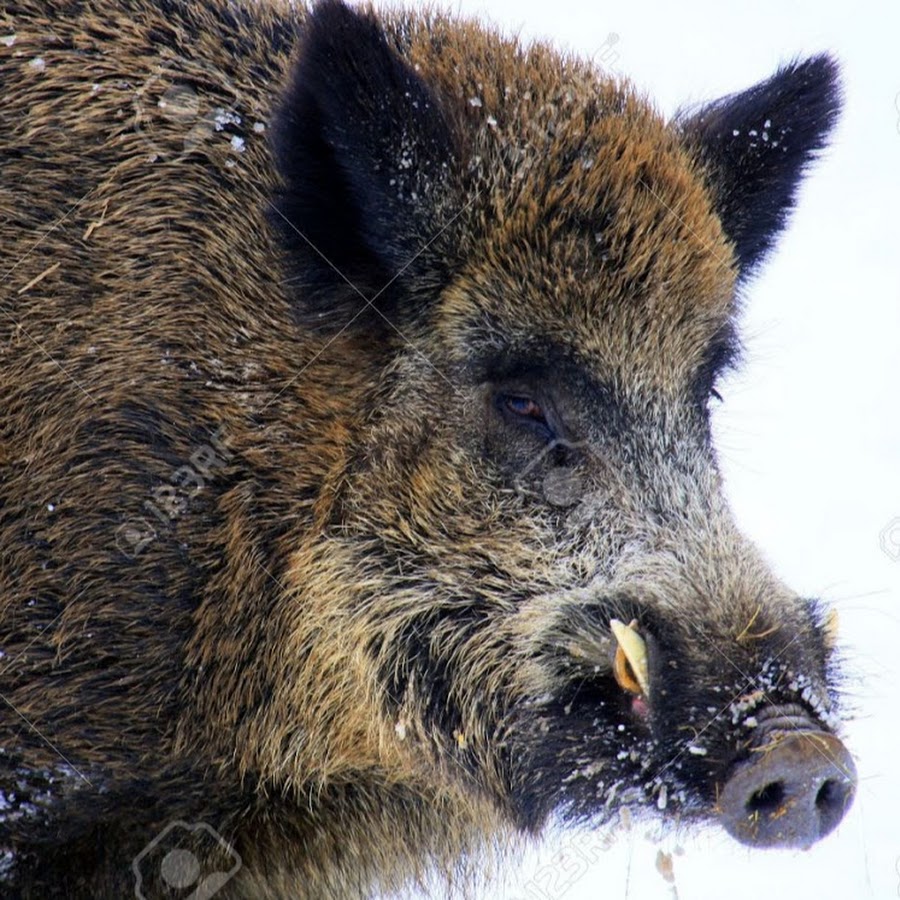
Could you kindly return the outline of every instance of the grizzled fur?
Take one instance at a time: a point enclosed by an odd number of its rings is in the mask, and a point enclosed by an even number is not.
[[[0,399],[0,696],[0,875],[12,893],[37,896],[124,896],[135,888],[132,861],[170,822],[209,823],[241,857],[221,896],[346,898],[399,887],[435,867],[449,874],[513,833],[536,833],[552,815],[599,821],[624,803],[663,808],[670,819],[710,818],[728,768],[748,746],[748,714],[765,700],[798,707],[825,728],[836,722],[831,640],[819,607],[782,584],[736,528],[723,498],[710,437],[707,402],[735,350],[735,299],[785,223],[802,170],[822,146],[838,111],[834,65],[826,56],[788,65],[760,86],[666,121],[631,86],[540,44],[526,47],[483,26],[435,13],[353,12],[330,0],[312,10],[216,0],[12,0],[0,14],[0,57]],[[638,701],[612,678],[610,619],[636,620],[650,652],[650,696]],[[577,498],[547,498],[560,474]]]

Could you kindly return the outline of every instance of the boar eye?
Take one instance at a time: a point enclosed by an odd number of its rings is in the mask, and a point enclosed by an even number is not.
[[[537,402],[528,396],[513,394],[500,394],[497,398],[497,406],[506,418],[536,428],[543,434],[552,435],[552,429],[542,408]]]
[[[525,417],[541,421],[545,421],[543,412],[538,404],[530,398],[526,397],[506,395],[503,399],[508,410],[516,415]]]

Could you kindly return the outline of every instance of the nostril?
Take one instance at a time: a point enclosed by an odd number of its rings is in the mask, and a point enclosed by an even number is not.
[[[815,797],[815,809],[819,819],[823,833],[830,831],[840,822],[852,801],[854,791],[852,784],[837,778],[828,778],[822,783]]]
[[[818,809],[823,812],[830,811],[837,804],[842,802],[844,792],[834,779],[828,779],[821,786],[816,796],[815,804]]]
[[[783,782],[777,781],[766,785],[752,794],[746,805],[748,813],[772,812],[784,801],[786,793]]]

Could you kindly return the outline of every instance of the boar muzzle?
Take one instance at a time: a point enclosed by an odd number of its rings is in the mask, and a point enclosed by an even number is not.
[[[771,708],[760,716],[759,731],[748,756],[734,766],[720,794],[717,806],[720,822],[733,837],[749,846],[807,848],[834,829],[852,804],[857,782],[856,770],[852,757],[839,739],[791,708]]]

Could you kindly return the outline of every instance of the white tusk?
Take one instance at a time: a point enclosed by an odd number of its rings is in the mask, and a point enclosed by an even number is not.
[[[610,626],[619,646],[617,652],[621,652],[627,661],[642,695],[649,696],[649,669],[645,642],[638,633],[636,629],[637,621],[633,620],[631,624],[627,625],[616,619],[611,619]]]

